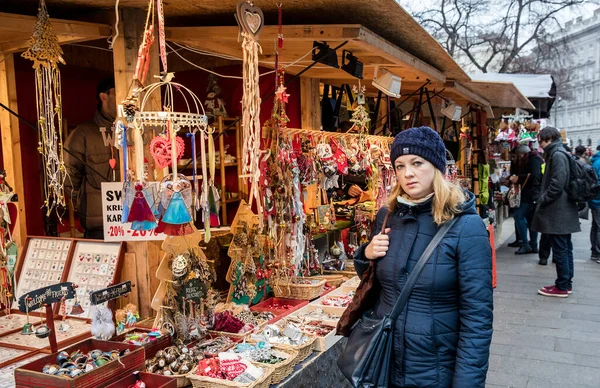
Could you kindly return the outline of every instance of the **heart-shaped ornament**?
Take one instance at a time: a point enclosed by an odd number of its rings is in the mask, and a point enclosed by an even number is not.
[[[236,19],[242,31],[254,37],[257,41],[264,25],[264,15],[262,11],[259,7],[250,4],[245,0],[241,0],[237,6]]]
[[[109,161],[110,168],[114,170],[116,167],[116,162],[117,162],[115,158],[111,158]]]
[[[170,166],[171,162],[172,164],[171,148],[172,150],[171,141],[164,136],[159,135],[152,140],[150,144],[150,151],[154,160],[156,164],[159,168],[164,168]],[[183,155],[185,147],[185,143],[181,137],[176,137],[176,148],[177,160],[180,160]]]

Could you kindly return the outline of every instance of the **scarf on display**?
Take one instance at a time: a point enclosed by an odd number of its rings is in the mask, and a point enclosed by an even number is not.
[[[415,207],[422,204],[426,202],[431,198],[433,197],[434,193],[432,193],[427,196],[423,198],[415,200],[406,194],[397,197],[397,202],[401,205],[405,205],[411,207]]]

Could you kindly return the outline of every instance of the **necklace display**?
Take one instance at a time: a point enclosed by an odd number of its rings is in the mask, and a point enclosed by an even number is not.
[[[63,53],[56,35],[53,30],[44,0],[40,0],[37,18],[32,37],[28,42],[28,48],[21,56],[34,62],[33,67],[35,71],[38,135],[38,151],[42,155],[44,170],[44,206],[46,210],[46,216],[50,215],[53,209],[57,209],[58,220],[62,218],[58,208],[65,208],[64,185],[67,174],[63,158],[63,132],[61,83],[58,63],[65,64]]]

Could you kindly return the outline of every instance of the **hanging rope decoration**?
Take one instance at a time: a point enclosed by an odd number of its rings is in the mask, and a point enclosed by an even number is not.
[[[240,27],[240,34],[242,38],[243,60],[243,88],[242,111],[243,144],[242,157],[242,178],[250,179],[252,190],[250,201],[251,206],[253,199],[257,199],[257,206],[261,207],[258,183],[260,176],[259,162],[260,156],[260,107],[261,103],[259,83],[259,74],[258,70],[259,54],[262,50],[258,40],[264,24],[264,16],[261,9],[253,5],[251,1],[241,1],[237,6],[236,19]],[[258,208],[259,214],[263,210]]]
[[[67,174],[63,159],[62,118],[62,102],[60,72],[58,68],[58,63],[65,64],[57,37],[53,30],[46,7],[45,0],[40,0],[38,11],[38,16],[32,36],[28,42],[28,48],[21,57],[34,61],[33,67],[35,71],[37,112],[38,116],[38,150],[42,156],[44,168],[44,185],[46,214],[48,217],[56,206],[65,207],[64,184]]]

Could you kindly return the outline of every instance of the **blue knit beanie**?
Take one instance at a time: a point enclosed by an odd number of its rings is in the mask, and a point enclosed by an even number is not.
[[[443,141],[439,134],[429,127],[424,126],[407,129],[401,132],[396,136],[391,147],[391,160],[393,165],[397,158],[403,155],[417,155],[430,162],[443,173],[446,169],[446,149]]]

